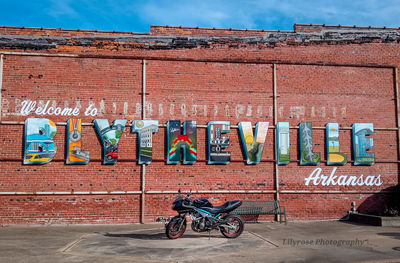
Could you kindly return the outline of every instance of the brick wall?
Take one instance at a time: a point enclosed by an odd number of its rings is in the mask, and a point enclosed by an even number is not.
[[[398,183],[398,159],[397,114],[393,68],[400,65],[400,48],[396,31],[386,29],[365,38],[343,39],[339,35],[333,40],[325,36],[318,40],[299,41],[298,32],[314,34],[326,30],[323,26],[298,25],[295,31],[282,33],[273,31],[188,28],[155,26],[151,27],[151,37],[129,33],[17,28],[0,27],[0,35],[16,35],[17,44],[6,37],[0,43],[0,50],[3,54],[3,76],[1,92],[0,159],[0,224],[119,223],[139,223],[141,213],[142,167],[137,164],[137,134],[130,132],[130,126],[126,127],[120,140],[118,162],[114,165],[102,165],[101,145],[93,126],[83,126],[83,150],[90,151],[90,162],[86,165],[65,165],[65,126],[58,124],[55,140],[59,149],[52,162],[44,165],[22,165],[24,125],[19,124],[29,117],[45,117],[57,122],[67,122],[68,116],[21,116],[21,102],[25,100],[42,101],[61,107],[78,107],[83,123],[91,123],[95,118],[124,119],[131,121],[141,119],[143,70],[142,59],[146,59],[146,119],[160,120],[161,128],[153,137],[153,162],[146,167],[145,182],[144,222],[154,222],[159,216],[170,216],[174,214],[170,206],[178,189],[206,192],[197,196],[209,197],[216,205],[232,199],[251,200],[270,200],[275,198],[274,129],[269,129],[261,164],[246,165],[238,129],[232,128],[229,134],[231,143],[227,151],[231,152],[231,163],[226,165],[207,165],[206,127],[198,127],[198,162],[193,165],[165,165],[166,122],[170,120],[195,120],[199,126],[214,120],[229,121],[235,126],[241,121],[268,121],[274,126],[273,79],[273,63],[276,62],[277,104],[277,121],[289,121],[291,126],[297,126],[302,122],[312,122],[314,126],[323,127],[329,122],[338,122],[341,127],[348,127],[357,122],[374,123],[374,128],[391,128],[375,130],[373,150],[377,164],[365,167],[355,166],[351,163],[337,168],[336,175],[361,176],[382,176],[382,186],[305,186],[305,178],[317,167],[329,176],[334,166],[328,166],[323,162],[316,166],[298,166],[298,129],[292,128],[290,134],[292,163],[279,167],[279,198],[287,210],[289,220],[337,219],[344,217],[354,200],[361,211],[383,211],[388,195],[384,192]],[[313,132],[314,152],[319,152],[325,161],[325,130],[317,127]],[[352,159],[351,131],[343,128],[340,132],[340,149]],[[99,110],[97,116],[85,116],[84,111],[91,105]],[[47,36],[50,47],[34,36]],[[64,42],[52,42],[55,35],[64,37]],[[382,34],[391,34],[392,40],[383,40]],[[87,37],[85,44],[74,36]],[[182,37],[197,36],[197,42]],[[11,53],[25,51],[25,55]],[[34,37],[25,40],[26,34]],[[273,217],[262,217],[269,221]],[[240,193],[244,190],[254,193]]]

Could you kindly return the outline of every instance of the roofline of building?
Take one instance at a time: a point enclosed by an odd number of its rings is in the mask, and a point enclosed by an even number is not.
[[[360,27],[336,25],[302,24],[295,24],[293,31],[242,29],[232,29],[172,26],[150,26],[150,33],[139,33],[119,31],[103,31],[95,30],[32,28],[0,26],[0,49],[26,49],[43,50],[56,49],[62,46],[85,47],[89,45],[96,45],[102,48],[122,49],[190,49],[200,47],[207,48],[211,46],[225,44],[234,46],[240,43],[251,45],[262,45],[266,47],[273,47],[279,44],[291,45],[338,44],[393,43],[400,44],[400,29],[381,27]]]
[[[15,26],[14,26],[0,25],[0,29],[16,29],[25,30],[23,29],[30,30],[41,30],[46,31],[44,30],[59,31],[75,32],[92,33],[102,33],[119,34],[138,35],[148,35],[149,33],[138,32],[126,31],[118,31],[112,30],[114,31],[108,30],[97,30],[77,29],[55,28],[37,27]]]
[[[180,26],[158,25],[150,25],[150,32],[136,32],[126,31],[104,30],[98,30],[76,29],[55,28],[37,27],[13,26],[5,26],[7,25],[0,26],[0,29],[36,30],[51,31],[78,32],[86,33],[90,33],[97,34],[95,33],[112,34],[135,35],[149,35],[156,28],[174,29],[193,30],[204,30],[223,31],[246,32],[274,32],[291,33],[298,32],[299,27],[306,27],[315,28],[328,29],[367,30],[379,30],[396,31],[400,30],[400,27],[385,27],[367,26],[345,25],[337,25],[315,24],[297,23],[293,25],[293,30],[277,30],[255,29],[248,29],[226,28],[204,27],[190,27]]]
[[[348,25],[340,25],[342,24],[335,25],[317,24],[295,23],[297,24],[294,24],[294,28],[296,28],[296,26],[310,26],[314,27],[333,28],[354,29],[364,29],[391,30],[400,30],[400,26],[398,27],[390,27],[382,26],[384,27],[370,26],[366,26]]]
[[[249,32],[285,32],[292,33],[295,31],[291,30],[276,30],[256,29],[246,29],[228,28],[202,27],[191,27],[179,26],[159,25],[152,25],[150,26],[151,28],[158,27],[165,28],[184,29],[204,30],[213,30],[230,31]]]

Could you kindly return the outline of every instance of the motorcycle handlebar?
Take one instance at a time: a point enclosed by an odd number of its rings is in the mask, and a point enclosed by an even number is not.
[[[192,190],[191,188],[189,192],[187,192],[187,197],[191,196],[192,194]],[[179,187],[178,192],[178,193],[180,197],[182,192],[180,188]]]
[[[192,194],[192,190],[188,191],[186,197],[184,198],[183,197],[181,194],[181,189],[179,189],[178,192],[178,198],[180,198],[184,199],[183,201],[182,205],[185,207],[190,206],[193,204],[193,200],[190,198],[189,198]]]
[[[188,206],[186,205],[191,206],[193,202],[194,201],[190,198],[186,197],[184,200],[183,204],[182,202],[183,206],[187,207],[185,206]]]

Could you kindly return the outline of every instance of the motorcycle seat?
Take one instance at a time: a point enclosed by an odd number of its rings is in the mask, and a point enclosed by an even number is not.
[[[227,213],[235,209],[241,205],[243,201],[237,200],[234,201],[228,201],[224,204],[222,206],[208,207],[201,207],[200,209],[204,210],[212,214]]]

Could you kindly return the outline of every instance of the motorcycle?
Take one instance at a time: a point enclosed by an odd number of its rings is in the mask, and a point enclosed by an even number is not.
[[[179,190],[179,195],[173,203],[172,209],[177,211],[179,215],[172,218],[166,226],[166,234],[169,239],[176,239],[183,235],[186,229],[187,222],[186,218],[188,213],[192,219],[191,226],[192,230],[196,232],[203,232],[207,231],[209,232],[214,229],[219,229],[222,234],[227,238],[236,238],[240,236],[244,229],[244,223],[239,215],[233,215],[228,213],[241,206],[242,202],[238,200],[234,201],[227,201],[224,205],[215,207],[205,198],[193,199],[189,197],[192,195],[191,191],[186,194],[188,195],[184,198]]]

